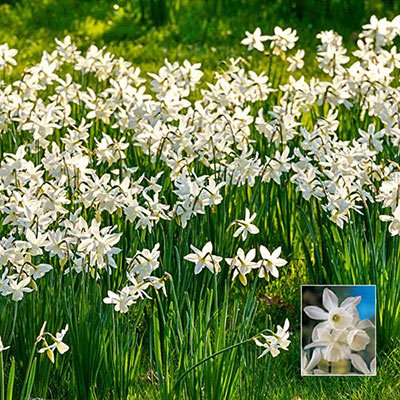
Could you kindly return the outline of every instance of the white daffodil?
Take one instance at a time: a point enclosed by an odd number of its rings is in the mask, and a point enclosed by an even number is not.
[[[245,241],[248,235],[248,233],[253,234],[258,234],[259,230],[257,226],[253,224],[252,223],[256,217],[258,215],[255,213],[251,215],[249,210],[246,207],[245,214],[245,219],[243,220],[236,220],[232,222],[228,228],[228,230],[231,226],[235,225],[239,226],[232,236],[237,237],[241,235],[242,240]]]
[[[309,318],[316,320],[321,320],[326,321],[330,328],[341,329],[352,326],[354,322],[354,318],[353,311],[356,306],[361,300],[361,296],[346,298],[339,306],[337,297],[334,292],[327,288],[325,288],[323,292],[323,305],[326,311],[316,306],[305,306],[304,311]]]
[[[332,329],[326,326],[325,326],[315,330],[314,328],[313,337],[313,342],[309,344],[304,347],[305,350],[316,347],[322,347],[322,354],[323,358],[330,362],[336,362],[341,360],[350,358],[351,350],[347,344],[346,340],[348,331],[345,329]]]
[[[43,254],[43,250],[42,250],[47,243],[47,234],[38,234],[37,236],[33,233],[31,229],[28,228],[26,231],[26,238],[30,246],[30,254],[34,256]]]
[[[315,351],[321,352],[316,357],[324,360],[330,363],[343,363],[348,366],[350,365],[348,360],[352,360],[353,367],[357,370],[361,370],[365,367],[358,353],[364,351],[371,342],[371,336],[366,330],[370,328],[375,328],[374,324],[368,319],[361,320],[356,306],[361,300],[360,296],[346,298],[339,307],[336,295],[326,287],[323,293],[323,303],[328,312],[314,306],[308,306],[304,309],[307,315],[314,319],[324,320],[313,327],[311,338],[311,342],[304,347],[304,350],[313,349],[313,359]],[[304,373],[323,373],[313,367],[309,367]]]
[[[304,59],[305,52],[303,49],[299,49],[295,54],[296,55],[290,56],[286,59],[289,63],[289,68],[288,66],[287,71],[292,72],[303,68],[304,66]]]
[[[366,143],[370,148],[379,152],[383,150],[382,140],[381,140],[384,136],[384,131],[382,130],[376,132],[376,129],[374,124],[369,124],[367,132],[361,129],[358,130],[360,135],[360,139],[358,141],[361,143]]]
[[[10,346],[6,346],[6,348],[3,344],[1,336],[0,337],[0,353],[10,348]]]
[[[35,280],[41,278],[48,272],[52,270],[53,268],[50,264],[44,263],[42,263],[34,267],[33,264],[29,269],[31,277]]]
[[[279,257],[281,253],[281,247],[279,247],[272,252],[272,255],[269,251],[265,246],[261,245],[260,250],[262,260],[259,261],[259,272],[258,274],[259,278],[264,278],[268,280],[270,274],[278,279],[279,275],[278,267],[281,267],[287,264],[287,261]]]
[[[12,294],[12,300],[18,302],[16,301],[20,301],[23,299],[24,293],[28,293],[33,291],[33,289],[26,286],[30,285],[31,279],[32,278],[28,277],[18,282],[16,280],[10,279],[9,282],[9,286],[11,290]]]
[[[384,215],[380,215],[379,219],[386,222],[390,222],[389,227],[389,231],[392,236],[396,236],[400,235],[400,204],[399,204],[394,211],[392,215],[393,216]]]
[[[279,55],[286,52],[288,49],[292,49],[295,45],[298,39],[296,30],[289,28],[283,29],[278,26],[274,27],[274,35],[268,37],[271,41],[270,46],[274,54]]]
[[[6,43],[0,45],[0,70],[4,70],[7,68],[11,70],[12,66],[16,66],[18,64],[17,63],[14,58],[17,54],[18,50],[14,49],[10,49],[8,44]]]
[[[101,269],[109,266],[115,268],[116,266],[113,256],[122,250],[114,246],[120,239],[123,233],[111,233],[116,229],[113,227],[108,227],[100,228],[100,223],[95,219],[93,219],[90,227],[87,232],[83,232],[81,241],[78,246],[78,251],[89,256],[89,263],[91,267],[97,266]]]
[[[130,306],[135,303],[138,298],[138,295],[132,295],[129,287],[125,287],[117,294],[109,290],[108,293],[108,297],[104,298],[103,301],[106,304],[113,304],[116,312],[124,313],[128,312]]]
[[[196,247],[192,245],[190,246],[194,253],[189,254],[184,257],[185,260],[195,263],[195,274],[199,274],[205,266],[211,273],[218,273],[220,270],[220,266],[219,264],[223,257],[216,256],[212,254],[213,250],[213,244],[209,241],[203,246],[202,250],[197,249]]]
[[[274,357],[280,354],[280,350],[288,350],[288,346],[290,345],[290,340],[288,340],[290,334],[288,330],[289,328],[289,321],[290,320],[286,319],[282,328],[279,324],[277,327],[277,332],[271,335],[267,335],[261,334],[261,336],[266,342],[262,342],[256,338],[255,341],[256,345],[264,348],[265,349],[258,358],[262,357],[269,353]]]
[[[251,33],[247,31],[245,32],[246,36],[240,43],[247,46],[247,50],[252,50],[253,48],[261,52],[264,51],[264,47],[263,42],[267,41],[268,40],[268,36],[264,36],[261,34],[261,30],[258,26],[253,33]]]
[[[130,269],[137,277],[138,281],[142,281],[144,278],[148,277],[159,267],[159,263],[158,259],[160,255],[159,247],[160,249],[160,246],[158,242],[151,251],[147,249],[142,250],[137,252],[135,256],[132,259],[128,258],[127,261]]]
[[[54,351],[55,349],[61,354],[63,354],[69,350],[69,346],[63,342],[64,337],[68,330],[68,323],[63,330],[54,336],[51,334],[46,332],[44,333],[41,332],[41,336],[40,339],[44,341],[45,345],[43,348],[39,349],[39,353],[45,353],[53,364],[55,362]],[[45,339],[45,335],[49,336],[53,341],[52,345],[48,345]]]
[[[243,249],[239,248],[235,257],[233,258],[225,258],[225,260],[229,266],[231,271],[233,272],[232,281],[238,276],[241,283],[245,286],[247,285],[247,280],[246,276],[252,269],[257,268],[257,263],[253,261],[256,255],[256,249],[251,249],[246,255]]]

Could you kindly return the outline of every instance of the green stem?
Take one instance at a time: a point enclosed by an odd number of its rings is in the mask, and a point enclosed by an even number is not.
[[[35,343],[31,353],[24,381],[21,393],[21,399],[24,399],[24,394],[25,394],[28,383],[28,381],[30,377],[30,373],[32,366],[36,350],[37,344],[38,343]]]
[[[4,383],[4,373],[3,358],[3,354],[1,350],[0,353],[0,382],[1,386],[0,395],[1,400],[3,400],[5,399],[5,395],[4,388],[5,390]]]
[[[15,302],[14,305],[14,311],[12,327],[11,334],[10,336],[9,343],[11,343],[13,339],[14,335],[15,328],[17,316],[18,308],[18,302]]]
[[[204,363],[213,358],[221,354],[234,348],[238,347],[255,339],[258,335],[257,335],[253,337],[232,345],[220,350],[219,351],[208,356],[197,363],[184,372],[177,380],[174,386],[174,390],[175,389],[181,380],[193,370]]]

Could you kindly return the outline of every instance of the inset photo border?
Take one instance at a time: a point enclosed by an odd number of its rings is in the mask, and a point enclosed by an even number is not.
[[[301,285],[301,376],[376,376],[376,285]]]

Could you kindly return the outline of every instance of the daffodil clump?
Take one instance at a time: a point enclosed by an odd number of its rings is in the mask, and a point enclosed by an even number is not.
[[[17,63],[19,53],[6,44],[0,45],[0,69],[5,73],[0,89],[0,213],[2,224],[0,243],[0,292],[3,302],[19,303],[53,281],[49,277],[57,276],[94,281],[101,292],[101,306],[125,314],[143,302],[157,298],[160,313],[163,295],[170,294],[168,284],[176,280],[214,279],[244,296],[251,296],[249,287],[263,286],[279,275],[279,268],[293,265],[311,252],[311,242],[291,233],[285,226],[286,221],[295,226],[292,216],[310,204],[311,217],[325,218],[341,229],[352,225],[355,215],[364,215],[385,223],[391,236],[400,236],[400,172],[398,163],[400,138],[399,81],[400,56],[393,41],[400,35],[400,16],[390,20],[373,17],[358,36],[357,50],[350,54],[344,47],[341,36],[331,30],[318,33],[317,59],[322,77],[305,78],[300,72],[304,65],[305,50],[296,48],[298,37],[295,29],[275,27],[273,35],[263,35],[260,28],[245,34],[242,44],[269,58],[288,73],[275,80],[277,72],[253,71],[242,57],[232,58],[216,71],[212,82],[204,82],[200,64],[187,61],[180,63],[166,60],[160,70],[145,77],[129,62],[93,45],[84,52],[80,51],[69,36],[55,42],[55,48],[44,51],[40,62],[25,69],[20,78],[10,82],[7,75]],[[328,350],[329,343],[337,341],[337,331],[319,328],[316,343],[326,342],[325,359],[349,357],[352,343],[363,342],[363,328],[355,324],[346,337],[347,346]],[[274,356],[289,346],[289,320],[273,335],[258,336],[256,343]],[[54,363],[54,350],[64,353],[69,347],[62,342],[69,325],[57,335],[42,334],[43,351]],[[350,311],[339,307],[337,318],[329,315],[329,323],[335,325],[346,319]],[[209,233],[204,237],[189,231],[195,223]],[[363,370],[355,352],[352,359],[355,369]],[[218,227],[210,222],[216,214],[219,218]],[[272,223],[267,227],[265,214],[271,215]],[[310,263],[319,257],[313,255],[307,258]],[[73,284],[64,291],[72,292]]]

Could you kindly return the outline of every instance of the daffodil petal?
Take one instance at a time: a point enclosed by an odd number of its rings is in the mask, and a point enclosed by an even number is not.
[[[321,307],[313,306],[306,306],[304,309],[304,311],[309,318],[317,320],[327,320],[328,318],[328,313],[320,308]]]

